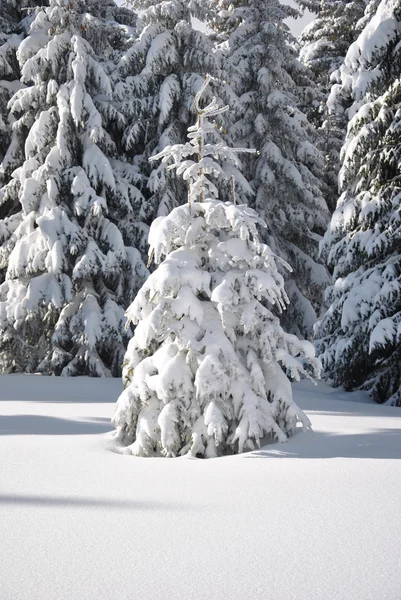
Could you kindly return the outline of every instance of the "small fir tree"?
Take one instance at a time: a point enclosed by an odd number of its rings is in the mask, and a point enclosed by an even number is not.
[[[19,45],[17,55],[24,86],[14,94],[9,105],[13,120],[13,140],[2,164],[13,164],[12,180],[0,190],[2,201],[18,201],[19,211],[0,222],[0,269],[6,270],[5,280],[0,287],[0,370],[39,371],[58,374],[118,375],[129,334],[124,329],[124,312],[147,273],[138,250],[144,244],[144,201],[141,191],[142,177],[137,168],[126,161],[120,143],[125,117],[117,110],[113,92],[116,63],[129,44],[129,37],[134,35],[135,14],[118,6],[111,0],[50,0],[48,7],[35,9],[27,38]]]
[[[307,364],[316,375],[320,371],[312,345],[284,332],[277,317],[272,314],[273,305],[280,313],[288,303],[282,278],[277,269],[278,259],[268,246],[260,242],[257,228],[264,223],[251,208],[231,202],[219,202],[217,195],[216,179],[231,177],[215,159],[222,159],[223,163],[235,163],[237,151],[214,141],[215,128],[207,119],[225,111],[214,101],[201,110],[198,93],[194,103],[199,116],[196,126],[189,128],[188,143],[165,148],[155,159],[161,158],[185,180],[189,187],[188,204],[174,209],[169,216],[160,217],[152,224],[149,239],[152,255],[159,266],[150,276],[127,311],[128,318],[137,324],[134,337],[130,341],[123,369],[125,389],[118,400],[113,420],[119,440],[126,445],[126,452],[141,456],[174,456],[185,454],[210,457],[259,447],[265,438],[272,436],[284,442],[299,422],[308,429],[311,423],[293,401],[287,372],[297,380],[303,374],[308,376]]]
[[[350,390],[361,388],[369,391],[377,402],[389,402],[401,406],[401,218],[400,214],[401,200],[400,164],[401,148],[401,84],[399,75],[401,66],[401,2],[383,0],[349,51],[339,73],[341,81],[333,91],[333,97],[347,98],[349,122],[347,137],[342,153],[342,165],[340,174],[341,196],[324,240],[323,250],[333,271],[333,284],[326,293],[329,308],[317,327],[321,356],[326,372],[336,386],[341,385]]]

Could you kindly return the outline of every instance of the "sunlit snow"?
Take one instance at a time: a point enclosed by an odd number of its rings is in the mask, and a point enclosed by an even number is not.
[[[398,408],[376,405],[360,394],[349,394],[304,382],[294,385],[295,399],[312,421],[315,433],[300,433],[285,444],[276,444],[238,456],[208,460],[188,459],[144,459],[114,454],[109,448],[110,417],[121,388],[120,380],[4,375],[0,377],[0,510],[1,537],[0,552],[0,599],[5,600],[228,600],[400,600],[401,580],[399,544],[401,537],[401,414]]]

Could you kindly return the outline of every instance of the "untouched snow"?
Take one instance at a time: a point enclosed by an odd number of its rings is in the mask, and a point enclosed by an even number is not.
[[[298,434],[286,444],[274,444],[260,451],[215,460],[177,459],[140,459],[111,452],[110,420],[121,385],[118,380],[60,379],[35,376],[0,376],[0,600],[248,600],[399,600],[401,587],[401,409],[376,405],[357,394],[348,394],[303,382],[294,386],[296,401],[312,420],[315,434]]]

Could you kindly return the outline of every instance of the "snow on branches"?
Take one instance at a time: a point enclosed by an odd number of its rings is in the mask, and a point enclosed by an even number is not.
[[[135,15],[119,7],[111,0],[92,0],[84,4],[76,0],[50,0],[48,7],[40,7],[34,12],[27,36],[19,45],[17,53],[23,85],[8,102],[13,122],[12,142],[2,165],[13,177],[0,191],[0,202],[19,207],[14,214],[0,221],[0,270],[5,272],[5,280],[0,286],[0,370],[37,371],[67,375],[87,374],[99,376],[118,375],[129,335],[124,330],[124,312],[148,273],[139,252],[146,227],[144,216],[143,178],[137,167],[126,162],[119,146],[124,118],[118,110],[114,93],[116,60],[135,22]]]
[[[197,119],[197,124],[188,128],[188,141],[184,144],[179,144],[168,146],[162,151],[150,158],[150,162],[161,159],[167,163],[173,158],[173,164],[169,166],[168,170],[175,169],[177,174],[182,176],[183,180],[188,182],[189,187],[188,202],[198,201],[203,202],[206,193],[209,199],[218,199],[219,192],[209,175],[216,179],[222,178],[226,180],[231,176],[235,181],[234,175],[229,167],[233,166],[239,169],[241,165],[236,154],[241,153],[249,153],[254,154],[256,150],[245,148],[229,148],[223,141],[218,133],[215,123],[211,123],[207,120],[228,111],[229,106],[219,106],[215,96],[208,105],[203,108],[200,107],[200,100],[210,82],[211,77],[207,76],[195,98],[194,103]],[[216,161],[217,156],[224,165],[222,166]],[[194,159],[188,159],[191,155]]]
[[[221,69],[218,77],[226,82],[219,87],[217,95],[230,105],[231,111],[224,118],[224,126],[233,145],[255,148],[259,153],[243,157],[243,171],[253,191],[253,195],[238,194],[268,223],[261,235],[263,240],[281,257],[293,266],[293,272],[281,271],[286,281],[286,290],[291,302],[282,320],[285,330],[306,337],[311,336],[314,322],[320,311],[325,287],[328,283],[327,272],[319,260],[318,249],[320,239],[326,228],[329,214],[323,194],[324,158],[315,145],[315,133],[302,109],[305,91],[305,69],[299,62],[292,51],[287,28],[284,22],[290,9],[276,0],[191,0],[191,4],[197,6],[198,14],[211,29],[216,43],[216,53]]]
[[[343,65],[337,72],[338,83],[333,86],[330,100],[333,110],[338,110],[346,99],[349,122],[346,140],[342,152],[342,162],[339,179],[341,195],[322,244],[322,249],[333,272],[333,285],[327,289],[326,296],[329,308],[316,327],[322,361],[327,374],[335,385],[340,385],[349,390],[360,388],[368,390],[376,402],[401,405],[401,295],[401,260],[400,249],[401,221],[400,211],[401,201],[400,169],[401,93],[400,69],[401,61],[401,4],[392,0],[382,0],[378,6],[368,5],[365,14],[367,18],[365,26],[356,41],[350,46]]]

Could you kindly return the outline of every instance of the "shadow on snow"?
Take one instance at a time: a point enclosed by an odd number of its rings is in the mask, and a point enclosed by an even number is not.
[[[118,500],[110,498],[77,497],[67,496],[45,496],[33,495],[11,494],[0,494],[0,504],[19,505],[25,505],[43,507],[101,508],[120,509],[133,510],[131,509],[144,510],[182,510],[183,507],[161,503],[153,500],[146,500],[136,501],[131,499],[123,500]]]
[[[107,432],[112,429],[112,425],[109,419],[103,418],[89,418],[86,420],[78,421],[40,415],[10,415],[8,416],[0,416],[0,435],[68,435],[91,434],[98,434]]]
[[[286,443],[266,446],[259,450],[244,454],[242,458],[265,458],[269,459],[288,458],[324,459],[331,458],[359,458],[382,459],[401,459],[401,429],[381,429],[379,430],[371,430],[366,433],[353,432],[346,434],[327,433],[323,432],[305,433],[299,432]]]
[[[114,378],[95,378],[81,377],[67,378],[46,376],[24,375],[0,375],[0,401],[16,401],[49,403],[115,403],[122,390],[122,383],[120,379]]]

